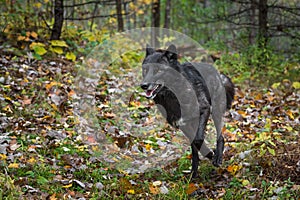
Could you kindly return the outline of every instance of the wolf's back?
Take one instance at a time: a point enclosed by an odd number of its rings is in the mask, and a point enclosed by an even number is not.
[[[212,100],[213,101],[218,104],[223,104],[222,99],[219,98],[223,96],[223,95],[226,96],[226,108],[229,109],[231,108],[231,105],[233,101],[235,92],[234,88],[234,84],[232,82],[230,78],[223,74],[220,74],[218,70],[213,66],[209,64],[203,63],[192,63],[195,68],[200,72],[206,83],[210,93]],[[224,101],[225,103],[225,98]]]

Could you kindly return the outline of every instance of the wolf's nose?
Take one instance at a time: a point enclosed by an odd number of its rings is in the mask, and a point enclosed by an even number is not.
[[[141,86],[140,87],[144,90],[148,89],[149,84],[147,83],[143,83],[139,85]]]

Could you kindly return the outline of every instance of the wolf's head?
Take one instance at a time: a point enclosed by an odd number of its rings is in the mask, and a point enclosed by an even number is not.
[[[170,81],[174,78],[173,73],[174,75],[174,69],[177,65],[176,66],[177,60],[177,51],[175,45],[170,45],[167,50],[155,50],[147,45],[146,50],[146,56],[143,62],[142,66],[142,70],[143,80],[141,84],[141,88],[146,91],[146,98],[152,99],[164,88],[166,81]]]

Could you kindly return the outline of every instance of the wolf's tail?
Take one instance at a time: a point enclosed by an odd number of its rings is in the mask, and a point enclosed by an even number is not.
[[[222,82],[225,88],[226,94],[227,105],[227,109],[230,109],[233,101],[234,99],[235,91],[234,87],[235,87],[230,78],[227,76],[223,74],[220,74]]]

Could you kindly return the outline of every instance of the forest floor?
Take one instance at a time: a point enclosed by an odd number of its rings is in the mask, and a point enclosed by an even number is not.
[[[75,107],[82,107],[86,105],[73,103],[79,96],[74,88],[78,67],[71,62],[60,59],[52,60],[34,61],[24,57],[1,55],[0,60],[0,194],[0,199],[170,199],[300,199],[300,142],[299,109],[300,99],[299,84],[286,80],[271,87],[251,87],[247,85],[237,85],[233,108],[226,114],[224,134],[226,143],[223,166],[214,168],[210,161],[202,158],[199,168],[200,178],[191,181],[189,175],[191,154],[188,142],[181,132],[169,127],[155,108],[154,104],[143,96],[138,86],[136,70],[108,70],[101,76],[95,94],[95,108],[98,127],[96,133],[83,127],[80,122],[87,116],[78,119],[74,114]],[[214,132],[213,124],[209,123],[207,130],[209,143],[213,144]]]

